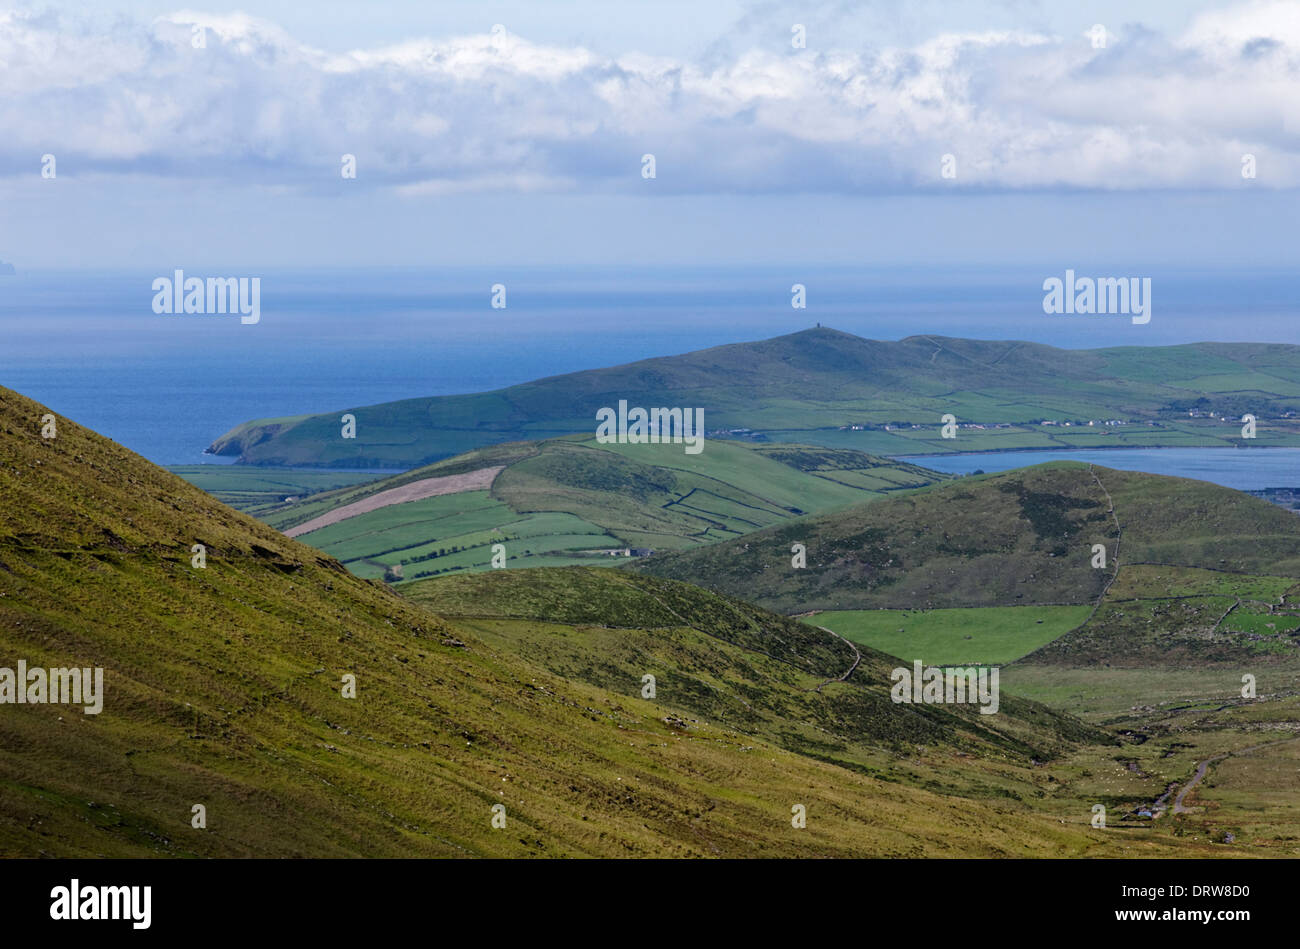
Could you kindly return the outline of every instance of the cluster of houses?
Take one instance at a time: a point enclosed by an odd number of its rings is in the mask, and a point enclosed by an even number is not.
[[[1127,420],[1110,419],[1108,420],[1090,420],[1086,422],[1087,427],[1115,427],[1130,424]],[[1069,427],[1074,426],[1083,427],[1086,423],[1081,422],[1063,421],[1044,419],[1038,423],[1043,426],[1054,426]],[[1154,425],[1154,422],[1148,422],[1149,425]]]
[[[1043,419],[1022,423],[974,423],[970,422],[958,423],[958,427],[971,430],[996,430],[1017,428],[1018,424],[1067,427],[1114,427],[1140,423],[1129,420],[1111,419],[1096,419],[1085,421]],[[842,431],[864,431],[869,430],[900,431],[928,429],[934,427],[930,425],[903,423],[887,423],[882,426],[863,423],[857,423],[838,427]],[[1154,421],[1147,421],[1146,425],[1153,426],[1159,425]]]
[[[962,422],[957,424],[959,428],[975,430],[994,430],[1011,429],[1027,425],[1070,427],[1113,427],[1143,423],[1133,420],[1109,419],[1095,419],[1083,421],[1041,419],[1020,423],[984,423]],[[931,429],[934,425],[896,422],[882,424],[856,423],[837,427],[841,431],[858,431],[881,430],[888,432]],[[1147,421],[1145,425],[1158,427],[1159,423],[1155,421]]]

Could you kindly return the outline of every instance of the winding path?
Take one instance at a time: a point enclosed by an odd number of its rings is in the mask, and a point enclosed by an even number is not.
[[[1093,465],[1089,463],[1089,473],[1105,496],[1110,514],[1115,524],[1116,536],[1113,553],[1111,558],[1115,567],[1113,574],[1104,585],[1093,611],[1093,615],[1100,608],[1110,588],[1119,577],[1120,569],[1120,549],[1122,541],[1122,527],[1119,521],[1113,500],[1105,486],[1095,472]]]
[[[819,685],[805,691],[815,691],[820,692],[825,685],[839,681],[846,681],[853,673],[861,662],[862,657],[860,651],[854,643],[830,629],[820,626],[815,627],[828,633],[848,645],[854,655],[854,661],[847,671],[839,677],[827,679]]]
[[[1191,809],[1184,807],[1183,802],[1187,794],[1193,790],[1203,779],[1210,765],[1231,756],[1250,754],[1261,749],[1300,740],[1300,735],[1268,742],[1236,751],[1225,752],[1203,760],[1199,762],[1192,777],[1176,796],[1171,810],[1176,814],[1193,813]],[[1163,800],[1168,797],[1168,791],[1151,807],[1157,817],[1164,811]]]

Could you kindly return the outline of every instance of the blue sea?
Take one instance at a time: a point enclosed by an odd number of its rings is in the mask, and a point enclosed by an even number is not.
[[[192,276],[260,276],[261,320],[248,326],[231,316],[162,316],[151,309],[154,273],[35,272],[0,278],[0,382],[164,465],[215,462],[201,452],[213,439],[248,419],[338,410],[402,398],[489,390],[536,378],[798,331],[819,323],[870,338],[891,340],[921,334],[1031,340],[1066,347],[1164,344],[1210,340],[1300,343],[1300,301],[1292,273],[1154,273],[1152,321],[1136,327],[1125,317],[1048,317],[1041,309],[1043,270],[880,268],[851,269],[779,268],[670,270],[354,270],[246,272],[216,268],[189,271]],[[1180,474],[1214,476],[1214,463],[1197,455]],[[789,293],[794,282],[807,286],[808,308],[792,310]],[[1175,448],[1151,453],[1143,464],[1177,465]],[[488,305],[494,283],[508,287],[505,310]],[[1270,486],[1297,482],[1269,467]],[[988,455],[976,467],[993,470]]]
[[[1189,478],[1211,482],[1238,490],[1260,490],[1270,487],[1300,487],[1300,448],[1253,448],[1172,448],[1138,449],[1134,448],[1013,451],[907,456],[904,461],[952,474],[993,473],[1029,465],[1061,460],[1080,461],[1117,469]]]

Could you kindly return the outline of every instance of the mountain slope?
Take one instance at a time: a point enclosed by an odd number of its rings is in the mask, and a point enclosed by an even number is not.
[[[686,580],[784,612],[883,608],[910,609],[1095,603],[1113,574],[1118,540],[1120,560],[1126,564],[1151,562],[1213,568],[1236,574],[1300,577],[1300,518],[1264,501],[1209,483],[1062,462],[950,482],[919,492],[822,516],[804,518],[711,547],[656,556],[634,566],[652,575]],[[807,546],[807,568],[791,567],[791,547],[797,542]],[[1106,545],[1109,557],[1105,570],[1092,566],[1094,544]]]
[[[1087,820],[1098,802],[1108,809],[1111,832],[1129,840],[1222,841],[1230,831],[1238,845],[1210,844],[1217,853],[1296,854],[1294,785],[1297,701],[1295,665],[1241,650],[1252,640],[1221,632],[1219,649],[1238,647],[1234,662],[1226,667],[1169,648],[1178,632],[1162,629],[1155,634],[1161,648],[1134,662],[1143,646],[1131,628],[1116,630],[1108,646],[1114,662],[1082,669],[1018,661],[1001,669],[1001,707],[996,715],[982,716],[969,706],[900,706],[889,703],[885,689],[898,659],[824,635],[823,631],[693,587],[620,571],[564,568],[496,571],[421,581],[404,587],[414,597],[499,646],[571,679],[619,688],[653,674],[657,702],[672,710],[678,727],[689,730],[702,720],[728,722],[748,734],[856,771],[978,802],[1003,801],[1068,822]],[[1236,768],[1228,794],[1213,779],[1189,812],[1152,822],[1151,809],[1194,779],[1200,761],[1239,753],[1249,756]],[[1266,596],[1299,582],[1177,570],[1184,591],[1220,593],[1233,582],[1243,595]],[[1123,569],[1121,608],[1131,609],[1146,579]],[[964,638],[934,638],[923,655],[938,665],[945,640],[960,660]],[[1260,681],[1259,701],[1237,695],[1242,668],[1254,670]],[[919,615],[1039,612],[1044,607],[923,612]],[[1036,702],[1024,701],[1029,694],[1089,717],[1097,729]],[[1262,743],[1279,756],[1271,765],[1252,757]]]
[[[1240,417],[1248,411],[1263,420],[1255,444],[1300,444],[1295,421],[1282,416],[1300,409],[1300,347],[1262,344],[1206,344],[1065,351],[1041,344],[915,336],[894,343],[871,340],[819,327],[764,341],[737,344],[547,378],[486,393],[411,399],[320,414],[246,422],[215,440],[208,451],[260,465],[413,467],[494,443],[594,431],[596,411],[627,399],[628,405],[703,407],[708,432],[748,428],[774,440],[818,443],[888,454],[1032,447],[1103,447],[1109,445],[1223,445],[1240,441]],[[939,437],[940,417],[951,411],[965,425],[956,441]],[[342,414],[356,416],[356,438],[342,438]],[[1082,422],[1070,428],[1040,426],[1044,420]],[[1126,421],[1127,426],[1106,426],[1105,421]]]
[[[906,753],[919,745],[943,747],[999,762],[1049,760],[1081,742],[1115,743],[1113,738],[1048,708],[1003,694],[996,714],[984,715],[973,705],[899,705],[890,700],[891,672],[901,661],[869,648],[855,646],[828,632],[686,584],[615,571],[571,567],[527,570],[502,570],[421,581],[404,587],[406,595],[557,674],[608,688],[640,684],[645,674],[655,675],[658,701],[679,711],[726,723],[791,750],[850,766],[884,770],[880,749]]]
[[[102,667],[105,705],[97,716],[63,704],[0,704],[0,853],[11,856],[113,856],[844,855],[1154,853],[1169,843],[1118,841],[1010,804],[956,799],[817,762],[722,725],[699,722],[682,731],[653,702],[559,677],[498,648],[239,513],[96,434],[60,418],[55,439],[41,438],[43,407],[0,388],[0,651],[4,666]],[[808,807],[807,829],[789,826],[794,802]],[[341,697],[343,675],[357,676],[356,699]],[[506,806],[506,829],[490,826],[495,803]],[[206,567],[192,567],[191,546],[206,545]],[[206,829],[190,825],[195,804],[206,807]]]

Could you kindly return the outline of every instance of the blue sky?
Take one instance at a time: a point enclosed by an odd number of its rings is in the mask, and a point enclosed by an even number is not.
[[[187,10],[149,0],[109,1],[88,13],[71,4],[0,5],[0,259],[24,268],[403,265],[962,264],[1040,264],[1045,267],[1284,266],[1293,262],[1300,165],[1300,4],[1276,0],[1153,2],[678,2],[268,2]],[[357,156],[356,180],[338,173],[344,153]],[[44,154],[56,156],[57,178],[40,177]],[[791,46],[792,25],[806,27],[806,48]],[[641,176],[645,153],[655,154],[656,178]],[[1256,178],[1240,174],[1245,154],[1255,158]],[[942,156],[952,154],[955,178],[942,177]],[[1092,25],[1105,26],[1105,47],[1093,43]]]

